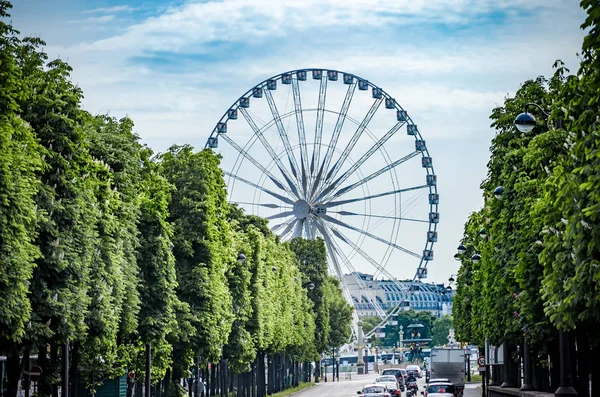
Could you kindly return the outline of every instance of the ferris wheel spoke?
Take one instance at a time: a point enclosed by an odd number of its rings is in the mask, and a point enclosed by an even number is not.
[[[326,190],[330,192],[336,188],[347,179],[363,164],[405,124],[405,122],[401,121],[394,125],[385,135],[378,140],[376,144],[369,149],[366,153],[341,176],[337,180],[321,190]],[[319,197],[323,196],[322,192]]]
[[[287,234],[294,226],[297,220],[296,218],[291,218],[286,221],[282,223],[275,225],[270,229],[274,232],[281,229],[285,227],[285,228],[281,234],[283,236]]]
[[[370,181],[388,171],[405,162],[421,153],[420,151],[415,151],[405,156],[386,166],[364,178],[358,181],[351,185],[345,187],[339,190],[333,195],[329,197],[326,196],[326,199],[329,200],[336,198]]]
[[[369,255],[356,244],[337,229],[330,225],[329,228],[333,234],[352,248],[362,256],[385,276],[392,280],[399,285],[400,285],[395,277],[383,266]]]
[[[292,180],[292,176],[290,175],[270,144],[269,143],[262,132],[258,127],[246,109],[239,107],[240,111],[253,131],[267,151],[276,164],[278,168],[288,184],[290,188],[296,196],[299,196],[295,183]]]
[[[400,189],[368,196],[351,199],[336,201],[328,202],[323,204],[324,207],[328,208],[346,204],[362,201],[373,199],[390,195],[411,191],[429,188],[427,184],[418,186]]]
[[[302,237],[302,233],[306,219],[300,219],[296,222],[295,226],[294,235],[293,233],[293,238],[298,237]]]
[[[335,256],[333,244],[332,239],[325,227],[317,218],[316,226],[319,230],[322,235],[328,249],[331,254],[331,258],[334,264],[334,269],[338,279],[340,280],[343,279],[343,272],[337,257]]]
[[[399,217],[376,215],[361,213],[357,213],[346,211],[340,211],[336,212],[333,212],[340,215],[347,216],[359,216],[377,218],[383,219],[400,220],[414,222],[429,223],[429,220],[415,219],[411,218]]]
[[[257,203],[238,201],[232,201],[230,200],[229,202],[234,204],[249,205],[253,205],[260,206],[273,209],[285,209],[290,208],[292,207],[286,206],[282,206],[277,204],[271,203]]]
[[[324,173],[326,173],[329,167],[332,158],[334,154],[338,139],[342,129],[356,88],[357,83],[356,81],[351,84],[348,87],[345,98],[340,111],[333,131],[332,136],[318,173],[315,180],[311,194],[313,198],[320,188],[321,182],[325,182]]]
[[[262,191],[284,202],[293,206],[295,202],[289,198],[281,195],[261,186],[236,175],[228,172],[227,171],[223,171],[225,175],[226,175],[237,180]]]
[[[270,220],[287,217],[294,215],[294,212],[292,211],[286,211],[284,212],[283,212],[266,217],[266,219]]]
[[[385,316],[385,311],[381,307],[379,303],[373,295],[372,291],[366,285],[363,280],[356,276],[356,270],[339,245],[332,238],[332,248],[335,253],[340,257],[357,282],[361,291],[361,295],[366,296],[377,312],[377,314],[381,317]]]
[[[291,169],[293,175],[298,179],[298,171],[297,173],[298,166],[291,146],[285,129],[282,122],[275,102],[272,95],[271,90],[267,89],[263,91],[270,108],[273,118],[287,154]]]
[[[344,222],[330,216],[324,214],[320,216],[325,220],[334,224],[347,228],[356,232],[364,235],[373,239],[396,249],[407,254],[415,257],[422,260],[422,256],[414,252],[407,249],[387,240],[375,235],[371,233],[357,228]]]
[[[291,196],[295,196],[299,199],[298,195],[293,192],[289,187],[287,187],[281,182],[268,170],[255,159],[247,152],[238,145],[226,134],[221,134],[219,135],[244,157],[248,160],[267,176],[276,186],[282,190],[286,191]]]
[[[368,112],[355,132],[350,141],[330,171],[329,171],[325,180],[328,181],[332,179],[343,165],[349,155],[354,148],[358,140],[362,135],[362,134],[379,108],[384,98],[382,97],[376,100],[375,100]]]
[[[301,175],[303,193],[306,198],[307,192],[308,166],[308,152],[306,140],[306,136],[303,115],[300,92],[299,83],[297,78],[292,78],[292,85],[294,104],[297,126],[300,146],[301,168],[302,166]]]
[[[315,135],[314,140],[314,144],[312,158],[310,168],[311,176],[313,176],[315,168],[318,164],[320,160],[320,154],[324,116],[326,96],[327,86],[327,82],[328,80],[326,76],[322,76],[320,83],[318,105],[316,115]]]
[[[304,224],[304,232],[307,239],[311,239],[313,238],[311,234],[310,227],[311,222],[312,224],[312,220],[311,216],[310,216],[306,218]]]

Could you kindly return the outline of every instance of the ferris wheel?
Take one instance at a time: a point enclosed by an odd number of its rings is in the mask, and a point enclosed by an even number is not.
[[[301,69],[278,74],[256,85],[240,96],[219,120],[205,145],[220,153],[228,191],[228,200],[237,204],[248,212],[268,219],[271,229],[285,240],[296,237],[325,239],[330,272],[340,280],[347,300],[354,304],[368,304],[385,323],[386,316],[400,311],[401,301],[390,311],[379,297],[374,295],[359,275],[366,272],[374,276],[395,281],[402,291],[409,293],[406,283],[397,282],[399,278],[415,280],[427,277],[427,263],[433,259],[433,244],[437,241],[438,205],[437,180],[425,141],[406,111],[383,89],[354,74],[326,69]],[[351,274],[361,290],[359,298],[351,293],[343,276]]]

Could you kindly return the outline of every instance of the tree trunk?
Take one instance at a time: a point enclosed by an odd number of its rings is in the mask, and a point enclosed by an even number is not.
[[[216,369],[214,364],[211,364],[210,369],[210,396],[215,396],[216,392]]]
[[[47,345],[43,345],[39,350],[38,355],[38,359],[37,363],[42,369],[42,374],[37,382],[37,386],[38,394],[44,397],[50,396],[52,392],[52,388],[50,384],[50,376],[51,372],[50,365],[48,361],[47,352]]]
[[[6,375],[7,379],[6,386],[6,390],[8,397],[16,397],[18,392],[19,380],[23,371],[23,364],[19,356],[19,351],[15,347],[11,347],[7,356],[6,367]]]
[[[592,385],[591,396],[595,396],[600,395],[600,361],[597,359],[591,361],[591,377]],[[600,352],[600,345],[595,345],[590,352],[590,356],[596,358]]]
[[[559,388],[560,384],[560,352],[558,340],[558,336],[550,346],[550,358],[551,362],[550,375],[550,383],[549,392],[553,392]]]
[[[70,397],[78,397],[78,393],[79,377],[80,377],[79,370],[80,353],[79,352],[80,347],[79,343],[75,342],[72,347],[71,352],[71,363],[70,374],[71,380]]]
[[[165,373],[164,384],[164,397],[169,397],[170,393],[171,379],[171,368],[167,368]]]
[[[51,354],[50,361],[51,379],[56,378],[57,371],[58,367],[58,344],[55,340],[51,344]],[[56,384],[52,382],[51,386],[52,390],[52,397],[58,397],[58,389]]]
[[[576,359],[577,365],[571,368],[577,368],[577,377],[575,383],[575,387],[577,392],[580,397],[589,397],[589,386],[590,364],[590,348],[588,336],[584,329],[577,334],[577,354]]]

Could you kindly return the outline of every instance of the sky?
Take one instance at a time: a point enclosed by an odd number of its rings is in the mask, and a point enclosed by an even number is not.
[[[514,94],[524,80],[551,75],[554,61],[561,58],[574,73],[578,67],[577,55],[585,33],[579,28],[586,14],[571,0],[254,0],[189,1],[150,0],[15,0],[11,20],[22,35],[42,37],[50,58],[61,57],[74,68],[72,80],[84,90],[84,108],[94,114],[107,113],[118,118],[128,115],[135,123],[135,132],[156,152],[166,151],[172,144],[190,144],[200,150],[223,114],[244,92],[273,75],[300,68],[334,69],[351,73],[375,83],[393,96],[418,126],[434,162],[440,197],[439,239],[434,248],[434,260],[428,265],[429,281],[444,282],[459,269],[453,258],[467,217],[482,206],[483,200],[479,185],[486,176],[490,142],[494,135],[489,118],[492,109]],[[415,265],[410,259],[394,253],[385,266],[397,278],[413,277]],[[411,142],[400,138],[385,145],[392,161],[410,152]],[[408,223],[396,241],[424,245],[423,234]],[[375,269],[346,245],[347,254],[357,270],[373,273]],[[382,249],[358,235],[352,238],[375,258],[386,257]],[[359,118],[361,105],[367,112],[371,97],[358,98],[352,109]],[[342,98],[345,88],[341,82],[331,85],[331,98]],[[410,180],[413,173],[424,172],[417,167],[400,171],[400,179]],[[251,178],[263,180],[260,172],[251,166],[241,168]],[[368,191],[387,191],[389,182],[373,182]],[[252,133],[241,129],[230,136],[246,142]],[[391,127],[384,119],[369,127],[376,132]],[[280,105],[290,107],[283,90],[278,91]],[[352,131],[344,129],[340,142],[347,142]],[[230,167],[228,154],[223,148],[224,168]],[[258,120],[269,116],[252,107]],[[303,98],[311,102],[307,80]],[[356,146],[368,149],[368,139]],[[326,122],[325,129],[331,130],[334,124]],[[372,160],[373,169],[377,169],[376,159]],[[378,204],[368,210],[376,212]]]

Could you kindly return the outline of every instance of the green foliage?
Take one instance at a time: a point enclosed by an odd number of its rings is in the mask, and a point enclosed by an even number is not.
[[[582,27],[589,30],[582,47],[582,60],[577,75],[571,75],[559,60],[555,64],[555,75],[549,80],[542,78],[524,83],[514,98],[507,98],[503,107],[495,109],[491,117],[498,133],[492,142],[492,156],[488,166],[488,178],[482,185],[486,199],[486,207],[471,216],[465,227],[464,242],[482,255],[482,261],[477,265],[473,264],[468,253],[463,257],[454,304],[455,326],[460,339],[481,344],[486,337],[495,345],[506,339],[518,339],[525,329],[533,346],[542,353],[558,329],[592,329],[600,323],[600,250],[598,220],[600,209],[600,144],[598,123],[600,82],[599,39],[600,9],[596,2],[584,0],[580,3],[588,15]],[[539,125],[530,133],[519,133],[511,123],[527,102],[535,102],[550,113],[548,120],[535,110]],[[491,198],[493,189],[499,184],[506,188],[502,201]],[[476,229],[484,227],[489,238],[478,240]]]
[[[174,146],[159,157],[160,172],[175,188],[169,209],[169,221],[174,224],[173,253],[175,257],[178,282],[177,295],[180,300],[189,304],[192,316],[190,320],[194,329],[189,348],[196,352],[200,352],[203,358],[213,362],[219,358],[222,348],[227,342],[233,319],[231,294],[228,289],[226,272],[237,256],[232,247],[232,233],[227,221],[228,207],[224,182],[217,157],[207,150],[195,154],[191,146]]]
[[[329,348],[337,348],[348,342],[351,335],[351,329],[350,325],[352,321],[354,307],[344,299],[338,280],[333,277],[329,276],[326,280],[325,284],[329,316],[330,332],[328,339]]]
[[[91,115],[81,108],[82,92],[70,79],[72,68],[62,60],[48,60],[41,38],[21,38],[10,25],[0,22],[0,254],[0,355],[15,355],[38,351],[44,374],[39,384],[41,394],[49,394],[58,377],[56,363],[48,363],[44,355],[49,344],[56,353],[61,342],[71,341],[73,364],[80,380],[93,391],[107,378],[122,375],[125,369],[135,370],[138,379],[143,379],[145,345],[152,347],[152,383],[160,381],[170,367],[174,386],[199,356],[204,363],[227,358],[234,372],[245,372],[258,353],[284,353],[295,360],[310,361],[319,358],[319,353],[348,341],[353,307],[344,301],[338,282],[327,274],[325,246],[323,240],[283,243],[271,232],[265,219],[243,213],[241,209],[226,202],[227,195],[218,157],[209,150],[196,152],[189,146],[175,146],[156,158],[133,131],[133,120]],[[9,361],[10,385],[18,380],[22,369],[17,359]],[[7,19],[10,3],[0,0],[0,18]],[[246,261],[236,261],[239,252],[246,253]],[[309,280],[317,286],[309,292],[305,284]]]
[[[31,306],[28,296],[30,292],[30,282],[35,266],[35,261],[40,255],[39,248],[34,244],[37,232],[37,213],[34,199],[40,187],[37,176],[42,166],[42,151],[36,140],[30,125],[19,117],[19,103],[22,99],[23,93],[21,72],[14,57],[20,43],[12,27],[0,21],[0,216],[0,303],[0,341],[5,340],[19,341],[25,336],[26,326],[30,318]],[[0,16],[6,17],[10,3],[0,1]]]
[[[453,321],[452,316],[444,316],[434,320],[431,335],[432,340],[431,345],[434,346],[439,346],[444,345],[448,343],[448,337],[450,329],[453,327]]]
[[[329,335],[331,331],[330,314],[328,308],[326,290],[326,281],[328,277],[327,256],[324,240],[319,238],[315,240],[307,240],[300,238],[294,238],[290,243],[290,248],[294,253],[298,261],[298,265],[303,276],[302,281],[306,283],[313,282],[314,288],[308,291],[308,295],[314,305],[315,321],[315,347],[318,352],[324,352],[328,349],[329,343]]]

